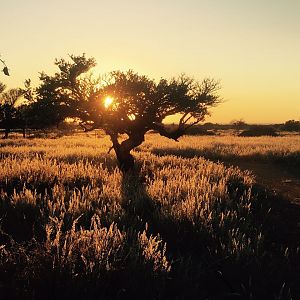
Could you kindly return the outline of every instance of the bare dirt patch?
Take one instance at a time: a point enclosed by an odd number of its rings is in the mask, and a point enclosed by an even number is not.
[[[250,161],[239,161],[235,162],[232,162],[232,164],[236,165],[243,170],[248,170],[252,172],[255,176],[258,184],[266,187],[270,191],[271,191],[277,195],[286,198],[291,202],[300,205],[300,171],[292,166],[284,165],[277,163],[273,163]]]

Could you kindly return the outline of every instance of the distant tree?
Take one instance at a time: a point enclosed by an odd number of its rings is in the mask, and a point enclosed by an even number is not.
[[[18,107],[22,127],[23,131],[23,135],[25,138],[25,132],[27,128],[36,129],[36,128],[40,128],[40,122],[43,122],[42,117],[43,113],[39,110],[38,110],[36,105],[35,107],[36,100],[36,96],[35,91],[31,86],[31,80],[27,79],[24,84],[24,88],[22,88],[22,102]]]
[[[243,130],[247,128],[248,126],[248,124],[242,119],[238,119],[240,120],[234,120],[229,123],[233,126],[234,130],[235,129],[239,131],[239,130]]]
[[[286,121],[282,127],[282,130],[289,131],[291,131],[300,132],[300,121],[291,120],[287,120],[289,121]]]
[[[209,114],[208,109],[221,101],[217,93],[220,88],[219,82],[208,78],[199,82],[185,75],[167,80],[162,78],[158,83],[144,75],[138,74],[132,71],[125,72],[117,71],[111,73],[103,80],[92,80],[91,76],[82,76],[95,65],[95,60],[91,58],[87,59],[85,55],[79,56],[70,55],[71,63],[63,59],[54,61],[60,71],[53,76],[49,76],[43,73],[40,78],[43,82],[37,90],[38,103],[45,101],[53,106],[53,110],[59,115],[63,108],[63,117],[77,117],[82,120],[81,125],[86,131],[101,128],[110,136],[112,143],[111,149],[115,151],[119,164],[120,169],[125,172],[134,167],[134,159],[130,151],[144,142],[145,133],[150,130],[155,130],[161,135],[176,141],[185,134],[187,129],[202,121]],[[179,122],[174,130],[169,131],[163,122],[166,116],[180,114]],[[119,140],[119,134],[124,134],[128,137],[124,141]]]
[[[4,86],[2,85],[0,89],[0,92],[2,89],[2,91],[0,95],[0,128],[4,128],[5,132],[4,138],[8,138],[9,133],[12,129],[17,128],[21,126],[22,120],[20,110],[17,106],[17,102],[21,97],[23,94],[23,90],[21,89],[11,89],[7,91],[4,91]]]
[[[239,136],[246,137],[250,137],[267,136],[275,136],[273,137],[279,136],[279,135],[273,126],[267,125],[251,125],[249,129],[242,131],[239,135]]]

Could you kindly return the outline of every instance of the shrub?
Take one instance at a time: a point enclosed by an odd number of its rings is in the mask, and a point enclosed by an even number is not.
[[[243,137],[247,137],[264,136],[279,136],[279,135],[274,128],[268,126],[260,125],[256,125],[258,126],[253,126],[253,127],[247,130],[242,131],[239,135],[239,136]]]

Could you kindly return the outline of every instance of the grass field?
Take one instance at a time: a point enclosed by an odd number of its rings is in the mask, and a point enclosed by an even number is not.
[[[245,138],[230,136],[186,137],[177,143],[153,134],[148,135],[144,144],[137,148],[134,153],[137,163],[137,169],[126,176],[119,172],[114,155],[107,153],[111,143],[108,138],[82,134],[54,139],[10,139],[0,141],[0,292],[9,299],[62,299],[66,297],[76,299],[231,299],[234,295],[240,299],[299,299],[299,253],[300,245],[299,241],[280,240],[276,235],[276,215],[283,200],[273,194],[257,183],[254,174],[229,165],[235,161],[262,161],[269,164],[282,164],[297,168],[300,164],[300,136]]]

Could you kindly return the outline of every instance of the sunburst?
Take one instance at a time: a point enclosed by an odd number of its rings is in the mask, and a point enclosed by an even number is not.
[[[104,107],[107,108],[112,105],[113,101],[114,101],[113,97],[109,96],[107,96],[106,98],[105,96],[104,103]]]

